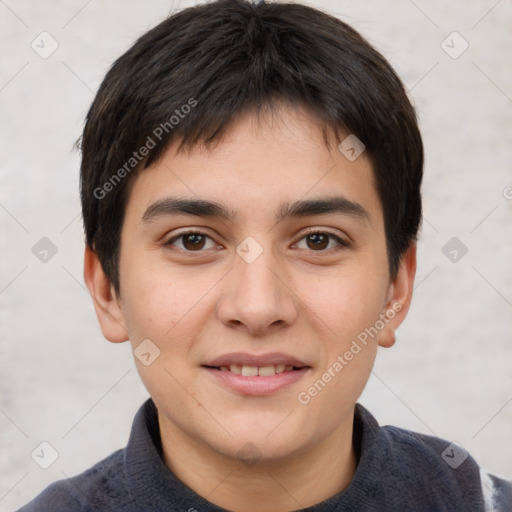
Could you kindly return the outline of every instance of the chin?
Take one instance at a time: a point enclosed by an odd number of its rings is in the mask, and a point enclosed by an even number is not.
[[[256,460],[262,462],[276,462],[291,457],[305,447],[308,438],[305,429],[295,428],[291,425],[279,425],[283,420],[282,416],[273,423],[271,428],[267,422],[264,426],[256,423],[250,427],[246,425],[244,428],[233,425],[229,432],[233,433],[234,437],[229,439],[229,446],[225,446],[219,450],[230,457],[242,460],[248,459],[251,461]]]
[[[228,447],[220,451],[225,455],[242,463],[242,467],[245,466],[249,468],[264,464],[269,465],[278,464],[295,455],[300,451],[300,446],[296,446],[296,441],[293,441],[293,445],[288,444],[292,441],[286,442],[275,440],[277,442],[271,442],[267,439],[264,443],[262,440],[237,437],[237,440]]]

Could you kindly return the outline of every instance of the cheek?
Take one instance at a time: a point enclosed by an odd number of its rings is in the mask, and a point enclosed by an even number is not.
[[[344,346],[368,327],[374,324],[383,308],[388,286],[387,275],[384,271],[378,274],[368,272],[363,269],[352,266],[343,268],[324,277],[320,281],[304,286],[300,294],[308,308],[313,312],[318,324],[323,324],[322,330],[328,338],[332,339],[331,345],[338,350],[342,350]]]
[[[388,284],[386,268],[379,272],[366,270],[382,268],[382,261],[366,261],[365,264],[347,266],[339,269],[313,286],[304,287],[301,294],[308,309],[314,313],[311,317],[315,323],[315,327],[323,353],[320,358],[318,370],[307,385],[312,386],[304,390],[303,403],[311,401],[324,411],[325,416],[335,418],[361,394],[368,379],[376,356],[378,336],[372,329],[382,312]],[[331,405],[337,403],[340,407],[338,412]]]
[[[189,289],[185,292],[177,293],[174,285],[162,282],[157,285],[146,289],[139,289],[129,301],[125,310],[128,317],[127,326],[128,330],[132,336],[132,343],[137,344],[137,339],[144,339],[148,338],[158,345],[161,351],[167,351],[172,347],[174,351],[179,350],[181,345],[178,338],[182,326],[189,323],[190,313],[197,301],[197,295],[191,293]]]
[[[378,286],[370,287],[368,283],[364,287],[358,279],[348,279],[337,287],[329,287],[321,294],[311,297],[312,301],[308,303],[317,318],[315,329],[322,354],[319,359],[319,366],[301,391],[298,400],[300,404],[312,406],[322,418],[324,428],[338,422],[343,415],[360,396],[368,380],[376,357],[378,336],[369,335],[367,329],[374,325],[382,309],[382,288]]]
[[[187,269],[177,270],[164,260],[156,262],[146,261],[136,261],[135,257],[126,259],[124,268],[133,270],[124,273],[123,285],[125,290],[123,304],[127,328],[134,346],[148,338],[157,345],[163,356],[183,354],[185,357],[204,321],[205,308],[211,307],[211,296],[209,292],[218,280],[218,276],[205,273],[191,272]],[[174,362],[180,361],[175,357]]]
[[[146,388],[157,403],[164,403],[168,392],[179,397],[182,389],[179,383],[185,381],[188,362],[188,354],[195,338],[200,321],[197,316],[202,310],[197,298],[203,295],[193,286],[182,286],[175,276],[171,279],[164,271],[156,272],[148,271],[142,276],[133,276],[125,280],[126,294],[123,308],[138,372]],[[137,346],[145,347],[142,353],[147,352],[147,342],[141,343],[149,339],[154,346],[150,344],[151,359],[147,365],[144,360],[137,357]]]
[[[143,339],[150,338],[160,347],[168,336],[181,317],[185,314],[185,310],[190,308],[189,304],[193,291],[186,287],[180,287],[176,279],[172,279],[170,272],[152,265],[150,261],[140,261],[136,256],[125,258],[120,269],[122,278],[121,286],[122,294],[123,310],[128,331],[131,336],[132,344],[135,345]]]

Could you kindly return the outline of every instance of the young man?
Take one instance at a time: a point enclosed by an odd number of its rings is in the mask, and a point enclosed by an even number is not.
[[[400,81],[388,63],[359,34],[339,20],[304,5],[223,0],[180,11],[143,36],[110,69],[89,112],[82,140],[81,194],[86,235],[85,276],[104,336],[111,342],[132,342],[139,373],[151,397],[137,413],[128,445],[81,475],[51,485],[22,511],[230,511],[243,512],[412,510],[475,511],[512,509],[511,484],[481,472],[477,464],[462,448],[443,440],[391,427],[380,428],[369,412],[356,403],[368,379],[378,346],[390,347],[410,305],[416,265],[416,237],[421,218],[422,144],[414,112]]]

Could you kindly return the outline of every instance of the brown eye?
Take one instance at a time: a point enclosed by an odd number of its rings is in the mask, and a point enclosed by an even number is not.
[[[328,246],[329,242],[329,236],[325,234],[316,233],[309,235],[306,237],[308,248],[315,250],[323,250]]]
[[[297,248],[311,250],[316,252],[320,252],[335,249],[343,249],[351,246],[349,243],[335,234],[328,232],[319,231],[317,232],[311,232],[302,237],[296,245]]]
[[[202,249],[205,244],[205,237],[200,234],[188,234],[183,236],[183,246],[188,250],[195,250]]]
[[[195,251],[197,252],[206,249],[210,249],[215,247],[215,244],[209,236],[198,232],[189,232],[180,234],[172,238],[164,244],[166,245],[173,246],[185,251],[191,252]]]

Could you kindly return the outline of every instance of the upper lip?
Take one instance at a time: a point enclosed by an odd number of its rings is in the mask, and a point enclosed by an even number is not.
[[[308,365],[294,357],[283,353],[269,353],[257,355],[239,352],[222,355],[202,365],[204,366],[215,367],[235,365],[243,366],[262,367],[274,365],[290,365],[299,368],[308,367]]]

